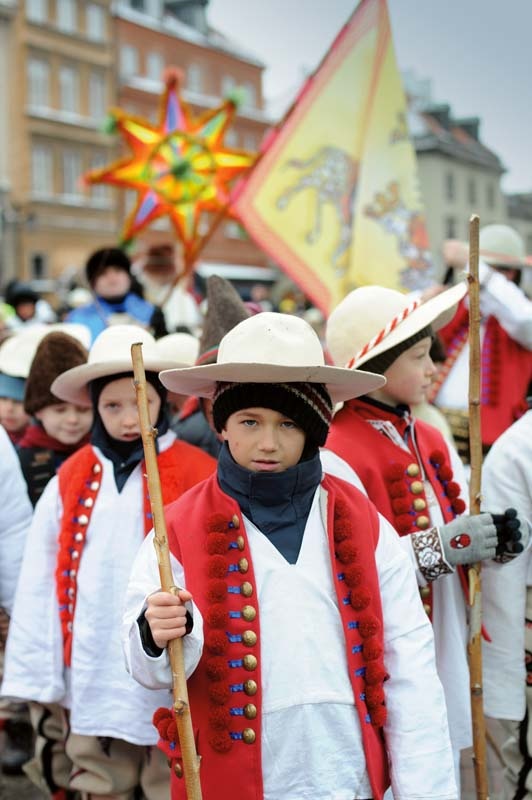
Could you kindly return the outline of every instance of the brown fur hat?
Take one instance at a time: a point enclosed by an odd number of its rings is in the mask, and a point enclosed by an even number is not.
[[[24,405],[26,413],[33,415],[44,407],[64,402],[50,392],[50,386],[57,377],[65,371],[83,364],[87,362],[88,352],[77,339],[63,332],[55,331],[46,335],[39,344],[32,362],[26,383]]]
[[[220,276],[212,275],[207,279],[207,309],[204,320],[197,361],[198,365],[212,364],[216,363],[218,347],[222,338],[239,323],[251,316],[250,312],[246,307],[237,291],[231,283]]]

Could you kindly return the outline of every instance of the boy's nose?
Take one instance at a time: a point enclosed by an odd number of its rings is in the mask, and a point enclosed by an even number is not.
[[[273,430],[266,429],[263,432],[260,443],[260,446],[262,450],[271,452],[277,449],[277,442],[275,434]]]

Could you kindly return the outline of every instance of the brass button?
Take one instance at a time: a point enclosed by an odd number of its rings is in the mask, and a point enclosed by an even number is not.
[[[179,778],[183,778],[183,769],[182,765],[178,762],[176,762],[174,766],[174,771],[175,775]]]
[[[244,550],[245,545],[245,541],[243,536],[239,534],[236,540],[238,549],[241,551]]]
[[[428,616],[431,612],[431,607],[429,604],[425,603],[424,602],[423,607],[424,609]]]
[[[420,473],[420,469],[417,463],[412,463],[407,466],[406,472],[409,477],[417,477]]]
[[[422,530],[423,530],[429,527],[430,523],[430,521],[428,517],[424,515],[421,515],[416,519],[416,523],[418,527]]]
[[[248,719],[255,719],[257,715],[257,707],[253,704],[249,703],[244,706],[244,716]]]
[[[424,489],[423,484],[421,481],[413,481],[410,486],[410,491],[414,494],[419,494],[423,493]]]
[[[256,681],[252,680],[253,679],[249,679],[244,682],[244,691],[248,696],[252,696],[256,694],[258,689],[258,685],[257,685]]]
[[[232,520],[233,528],[235,529],[239,529],[240,525],[239,519],[237,515],[235,515],[237,514],[233,515]]]
[[[251,583],[247,581],[246,581],[241,584],[241,592],[243,596],[248,598],[252,596],[253,592],[253,587]]]
[[[241,573],[245,573],[247,572],[249,568],[249,564],[248,560],[244,557],[242,557],[238,562],[238,568],[240,572]]]
[[[254,743],[256,739],[256,735],[254,730],[250,728],[247,728],[243,730],[243,741],[247,744],[252,744]]]
[[[424,586],[420,588],[420,594],[422,598],[425,598],[429,596],[430,594],[430,587],[428,586]]]
[[[256,617],[256,609],[250,605],[245,605],[242,610],[242,617],[247,621],[253,621]]]
[[[245,645],[249,647],[253,647],[257,642],[257,635],[254,631],[250,630],[246,630],[242,635],[242,640]]]
[[[257,663],[258,663],[257,659],[254,655],[250,654],[246,654],[243,659],[243,665],[246,670],[250,671],[254,671],[257,667]]]
[[[415,498],[413,502],[413,507],[415,511],[422,511],[426,509],[427,505],[426,501],[422,498]]]

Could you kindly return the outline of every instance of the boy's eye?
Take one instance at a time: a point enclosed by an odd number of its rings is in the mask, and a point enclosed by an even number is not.
[[[293,421],[289,420],[286,420],[281,423],[282,427],[290,429],[297,429],[298,427]]]
[[[244,419],[241,424],[242,424],[247,427],[253,427],[257,424],[256,420],[252,419]]]

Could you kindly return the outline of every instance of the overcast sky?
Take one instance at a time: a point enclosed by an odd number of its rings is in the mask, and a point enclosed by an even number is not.
[[[478,116],[482,119],[480,133],[483,142],[500,156],[508,171],[502,182],[505,191],[532,192],[532,0],[388,0],[397,57],[401,70],[414,70],[419,78],[431,78],[433,100],[450,103],[454,116]],[[314,69],[357,4],[357,0],[209,0],[209,22],[244,46],[267,65],[264,75],[265,96],[275,101],[275,108],[282,108],[301,82],[305,73]]]

